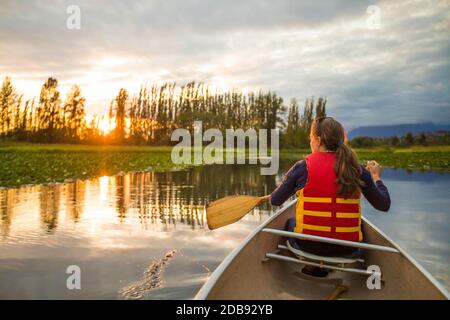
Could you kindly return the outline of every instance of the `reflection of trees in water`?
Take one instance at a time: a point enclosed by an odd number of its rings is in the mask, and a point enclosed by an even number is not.
[[[115,204],[119,219],[122,224],[131,210],[136,211],[141,224],[145,226],[158,223],[163,225],[167,228],[170,226],[175,226],[177,222],[189,224],[194,228],[197,226],[203,226],[203,206],[199,204],[199,200],[185,193],[185,189],[189,188],[190,182],[185,180],[182,181],[175,176],[182,174],[186,178],[186,172],[175,172],[157,173],[152,172],[148,173],[135,173],[114,177],[116,195]]]
[[[61,185],[50,185],[48,186],[41,186],[39,194],[40,216],[42,227],[49,233],[53,233],[57,226],[60,203],[60,199]]]
[[[116,207],[117,215],[119,219],[120,223],[123,223],[127,215],[128,210],[129,206],[130,196],[130,174],[125,175],[114,176],[115,183],[116,199]]]
[[[104,192],[104,197],[114,197],[114,205],[120,224],[125,221],[130,212],[137,213],[140,223],[145,227],[152,224],[162,224],[165,229],[175,228],[177,223],[190,225],[192,229],[205,227],[204,204],[228,195],[240,194],[259,195],[268,194],[275,189],[277,181],[275,176],[261,176],[259,167],[255,165],[213,165],[193,168],[187,171],[183,171],[159,173],[152,172],[144,173],[132,173],[120,176],[108,177],[107,183],[102,187],[106,190],[101,190],[101,178],[93,181],[77,181],[65,184],[47,185],[0,190],[0,231],[3,237],[8,236],[15,209],[21,201],[29,197],[37,197],[41,224],[45,232],[52,233],[56,229],[60,210],[60,198],[64,199],[65,211],[75,224],[81,219],[87,196],[91,199],[99,196],[94,191],[100,193]],[[286,172],[293,161],[280,164],[280,175]],[[266,214],[270,205],[266,204],[253,213],[261,215]],[[98,184],[100,188],[91,190],[87,195],[86,191],[87,184]]]
[[[0,231],[3,238],[8,236],[10,228],[11,223],[13,218],[13,210],[15,203],[15,189],[4,189],[0,191]]]
[[[78,222],[83,212],[85,197],[86,185],[86,181],[79,180],[71,183],[66,184],[65,189],[66,196],[66,200],[65,204],[67,213],[74,223]]]
[[[64,194],[64,199],[65,211],[74,223],[78,222],[82,214],[85,203],[85,194],[87,181],[76,181],[71,183],[51,185],[28,186],[15,189],[0,189],[0,232],[3,237],[8,236],[13,218],[15,212],[20,203],[30,201],[30,205],[27,210],[32,210],[39,209],[40,220],[42,229],[46,232],[53,233],[58,224],[58,217],[61,211],[60,204],[61,194]]]
[[[126,217],[130,208],[137,211],[141,224],[145,225],[158,223],[163,224],[167,229],[171,226],[175,227],[176,223],[189,224],[192,228],[203,227],[205,223],[204,210],[204,204],[227,195],[241,194],[260,195],[268,194],[276,188],[276,176],[261,176],[259,166],[243,165],[218,165],[211,166],[196,167],[188,171],[183,171],[160,173],[139,173],[129,174],[115,178],[116,187],[116,207],[121,223]],[[258,210],[259,215],[263,214],[266,210]],[[268,209],[267,205],[262,209]]]

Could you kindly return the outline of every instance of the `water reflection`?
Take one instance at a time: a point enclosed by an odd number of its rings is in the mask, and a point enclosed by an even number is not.
[[[57,226],[60,207],[60,202],[61,186],[55,185],[42,188],[39,193],[39,208],[41,224],[43,229],[48,233],[52,233]]]
[[[280,181],[281,176],[261,176],[258,166],[226,165],[199,167],[186,171],[159,173],[135,173],[62,184],[28,186],[15,189],[0,189],[0,298],[123,298],[120,291],[130,286],[146,288],[154,279],[150,277],[143,280],[146,270],[151,270],[160,259],[173,250],[177,252],[165,268],[157,285],[147,292],[139,292],[136,296],[147,298],[191,298],[205,281],[210,271],[255,227],[276,209],[265,206],[257,209],[237,223],[213,232],[207,230],[203,206],[208,202],[227,195],[236,194],[262,195],[271,192]],[[379,215],[365,205],[364,213],[388,234],[402,245],[441,281],[449,286],[449,235],[450,221],[448,213],[449,202],[447,194],[450,184],[450,174],[409,174],[404,171],[385,170],[385,178],[393,198],[391,216]],[[65,286],[67,265],[78,264],[86,277],[79,292],[68,291]],[[287,170],[293,161],[281,161],[280,174]]]
[[[166,231],[175,227],[177,223],[190,225],[192,229],[205,227],[204,205],[209,201],[231,194],[252,194],[259,195],[268,193],[275,188],[277,180],[276,176],[261,176],[253,166],[223,166],[219,169],[215,167],[195,168],[189,171],[182,171],[162,173],[133,173],[111,177],[106,176],[86,181],[79,181],[63,184],[31,186],[14,189],[0,189],[1,234],[4,238],[8,236],[15,211],[20,211],[24,204],[33,211],[38,208],[42,231],[51,234],[58,228],[59,214],[64,213],[75,224],[79,222],[87,206],[99,205],[113,207],[120,224],[126,223],[127,217],[136,212],[140,222],[144,227],[157,223],[163,225]]]
[[[0,223],[0,231],[3,238],[9,234],[10,228],[11,223],[13,218],[13,207],[15,202],[14,199],[17,191],[13,189],[8,189],[4,190],[0,190],[0,214],[1,218]]]
[[[86,181],[76,181],[67,185],[66,200],[66,210],[68,214],[74,223],[77,223],[80,219],[83,213],[83,206],[85,199]],[[108,179],[107,177],[103,177],[99,179],[100,187],[103,180]]]

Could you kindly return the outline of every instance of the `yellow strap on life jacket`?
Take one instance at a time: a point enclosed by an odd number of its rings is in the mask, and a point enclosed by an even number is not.
[[[304,205],[305,202],[316,203],[332,203],[332,198],[326,197],[307,197],[303,196],[303,189],[299,189],[296,194],[298,198],[296,209],[296,226],[294,231],[302,234],[304,229],[318,231],[331,232],[331,226],[322,226],[318,225],[304,224],[304,216],[327,217],[332,217],[332,212],[327,211],[305,210]],[[360,199],[354,199],[336,198],[336,204],[358,204],[359,209],[358,212],[336,212],[336,218],[358,218],[358,226],[350,227],[336,227],[335,230],[340,233],[353,232],[359,232],[359,241],[362,241],[361,222],[361,212]]]
[[[349,198],[351,199],[340,198],[336,198],[336,203],[341,204],[358,204],[360,203],[360,199],[359,198],[357,199]]]
[[[303,201],[305,202],[322,203],[330,203],[332,202],[332,198],[324,197],[303,197]],[[302,191],[301,193],[303,194],[303,189],[300,190]]]
[[[359,227],[359,226],[355,227],[336,227],[336,232],[358,232],[360,228]]]
[[[332,216],[332,212],[316,211],[307,210],[303,210],[303,214],[306,215],[311,216],[326,217],[330,217]]]
[[[361,215],[360,212],[356,213],[349,213],[341,212],[337,212],[336,215],[337,218],[360,218]]]
[[[303,224],[303,229],[305,229],[317,231],[331,232],[331,227],[327,226],[321,226],[315,225]]]

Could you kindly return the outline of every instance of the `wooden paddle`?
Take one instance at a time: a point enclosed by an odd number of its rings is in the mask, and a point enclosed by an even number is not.
[[[212,230],[231,224],[239,220],[260,203],[265,200],[265,197],[242,195],[235,195],[233,196],[228,196],[209,203],[206,207],[206,214],[208,227]]]
[[[334,290],[330,295],[328,298],[328,300],[337,300],[340,296],[342,294],[349,290],[349,287],[341,284],[341,285],[336,286]]]

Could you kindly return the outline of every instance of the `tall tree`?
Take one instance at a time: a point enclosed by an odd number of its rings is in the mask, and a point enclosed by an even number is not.
[[[314,97],[310,97],[306,99],[303,114],[300,121],[302,130],[301,138],[301,142],[300,142],[302,146],[306,146],[308,145],[308,141],[311,128],[311,124],[313,120]]]
[[[301,140],[301,128],[299,112],[299,107],[297,99],[293,98],[292,97],[288,115],[284,142],[286,146],[291,147],[296,147],[300,146]]]
[[[316,118],[322,117],[326,117],[326,105],[327,101],[325,97],[319,97],[319,98],[316,104]]]
[[[128,93],[126,89],[121,88],[115,100],[115,124],[114,137],[117,142],[122,142],[125,138],[126,117]]]
[[[38,119],[38,123],[37,130],[43,134],[43,139],[47,142],[54,142],[57,137],[57,130],[60,129],[62,122],[62,118],[60,94],[57,87],[58,83],[55,78],[49,77],[41,88],[39,104],[37,112]]]
[[[64,127],[66,130],[68,138],[72,141],[77,141],[81,139],[84,131],[85,125],[85,112],[84,108],[85,104],[85,98],[82,96],[80,88],[76,85],[73,85],[67,96],[64,106]]]
[[[14,104],[16,100],[16,95],[15,90],[11,82],[10,77],[5,77],[0,92],[0,135],[6,135],[10,129],[13,121],[12,117]]]

